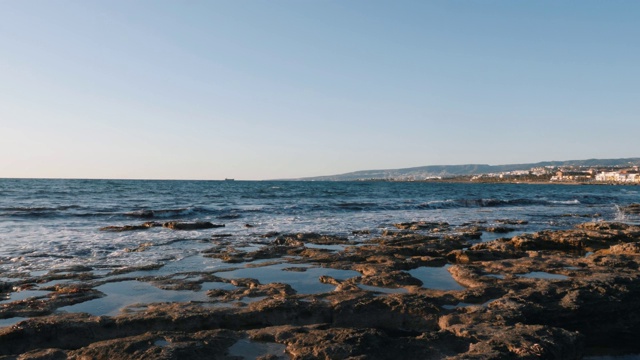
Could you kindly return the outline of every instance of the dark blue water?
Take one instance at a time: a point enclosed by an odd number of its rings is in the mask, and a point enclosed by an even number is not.
[[[370,229],[374,234],[391,227],[393,223],[420,220],[449,222],[452,226],[478,220],[492,223],[499,219],[528,220],[529,224],[519,227],[521,231],[567,228],[581,222],[597,220],[639,221],[619,213],[618,206],[640,202],[639,188],[634,186],[585,186],[512,184],[460,184],[361,182],[255,182],[233,181],[167,181],[0,179],[0,269],[11,271],[35,271],[80,264],[107,266],[156,263],[170,263],[190,256],[211,245],[211,234],[231,234],[232,241],[250,244],[260,244],[266,242],[259,235],[272,231],[285,232],[301,232],[310,231],[351,236],[353,230]],[[219,229],[179,232],[160,228],[137,232],[111,233],[97,230],[102,226],[134,224],[152,220],[209,221],[226,226]],[[143,243],[155,245],[143,253],[127,252]]]

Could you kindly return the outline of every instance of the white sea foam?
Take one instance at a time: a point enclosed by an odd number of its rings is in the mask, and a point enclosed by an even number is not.
[[[559,204],[574,205],[581,204],[579,200],[575,199],[573,200],[568,200],[562,201],[550,200],[549,202],[553,204]]]
[[[555,221],[558,227],[569,227],[585,219],[558,217],[568,212],[577,213],[589,205],[589,213],[601,213],[603,220],[628,221],[627,217],[610,203],[626,204],[637,201],[637,190],[617,187],[504,186],[475,184],[365,183],[176,182],[112,181],[36,181],[0,180],[0,190],[6,194],[0,200],[0,209],[24,209],[17,212],[0,211],[0,270],[9,272],[41,270],[79,265],[102,267],[137,266],[156,264],[188,263],[184,258],[216,244],[210,240],[213,234],[231,234],[224,241],[264,244],[272,240],[260,238],[260,234],[274,231],[282,233],[313,232],[350,236],[353,230],[371,230],[373,235],[397,222],[418,221],[444,221],[452,224],[508,218],[528,220],[530,224],[522,231],[536,231],[549,226],[549,220]],[[98,228],[111,225],[134,225],[150,221],[207,221],[226,224],[224,228],[194,231],[177,231],[161,228],[129,232],[102,232]],[[147,219],[142,209],[153,210],[153,217]],[[142,250],[141,244],[151,244]]]

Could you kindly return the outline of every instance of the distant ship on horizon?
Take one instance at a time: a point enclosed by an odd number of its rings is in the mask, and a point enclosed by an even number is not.
[[[235,179],[231,178],[225,178],[224,181],[235,181]]]

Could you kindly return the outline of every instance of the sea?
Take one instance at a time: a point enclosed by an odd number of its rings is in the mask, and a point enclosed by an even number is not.
[[[619,208],[640,201],[640,187],[613,185],[499,184],[412,182],[306,182],[284,181],[211,181],[0,179],[0,273],[4,276],[18,273],[35,275],[82,266],[101,271],[134,266],[161,266],[172,271],[204,271],[221,266],[221,260],[203,257],[201,253],[221,239],[246,248],[258,248],[274,240],[261,236],[269,232],[288,233],[311,232],[344,236],[356,241],[364,240],[358,231],[369,230],[371,238],[393,227],[393,223],[415,221],[435,221],[458,225],[482,221],[490,225],[504,219],[523,220],[528,223],[517,226],[517,232],[568,229],[579,223],[590,221],[616,221],[640,223],[638,216],[624,214]],[[106,226],[137,225],[147,221],[206,221],[225,226],[208,230],[176,231],[160,227],[142,231],[112,232],[99,230]],[[486,233],[481,241],[492,240],[497,235]],[[131,251],[143,245],[146,251]]]

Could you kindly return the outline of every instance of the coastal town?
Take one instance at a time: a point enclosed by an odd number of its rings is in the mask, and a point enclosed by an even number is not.
[[[606,184],[640,184],[640,172],[638,166],[624,167],[593,167],[571,166],[562,167],[550,166],[532,168],[529,170],[523,170],[475,175],[469,177],[469,181],[484,182],[543,182],[566,183],[583,183]]]
[[[359,178],[355,181],[379,181],[402,182],[465,182],[488,183],[541,183],[588,184],[640,185],[640,169],[639,165],[621,166],[570,166],[545,166],[533,167],[527,170],[518,170],[465,175],[436,175],[425,173],[415,173],[400,175],[393,175],[382,177]]]

